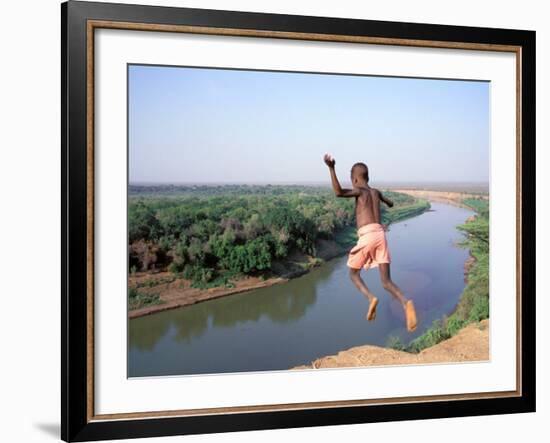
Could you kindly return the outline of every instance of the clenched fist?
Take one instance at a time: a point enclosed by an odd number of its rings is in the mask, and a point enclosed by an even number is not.
[[[335,160],[332,156],[327,153],[328,154],[325,154],[323,159],[324,159],[325,164],[330,168],[334,168],[335,164]]]

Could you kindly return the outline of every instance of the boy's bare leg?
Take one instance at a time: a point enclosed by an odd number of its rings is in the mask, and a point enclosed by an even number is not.
[[[367,320],[374,320],[376,316],[376,307],[378,303],[378,299],[371,293],[362,279],[360,275],[360,269],[356,269],[350,268],[350,277],[352,281],[357,288],[364,296],[368,298],[369,302],[369,309],[367,315]]]
[[[414,331],[416,328],[416,312],[412,300],[406,299],[398,286],[391,280],[390,271],[390,265],[387,263],[383,263],[378,266],[383,287],[402,304],[405,311],[407,326],[408,331]]]
[[[405,308],[407,300],[398,286],[391,280],[390,271],[390,267],[388,263],[379,264],[379,268],[380,276],[383,288],[387,291],[401,303],[404,308]]]

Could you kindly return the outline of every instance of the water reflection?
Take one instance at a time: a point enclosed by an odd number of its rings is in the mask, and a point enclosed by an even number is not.
[[[170,327],[170,323],[160,318],[159,319],[160,313],[159,316],[151,315],[149,320],[144,322],[145,318],[142,318],[130,321],[129,334],[129,339],[130,349],[135,348],[141,351],[152,351],[156,344],[162,337],[166,335]]]
[[[198,338],[210,327],[223,327],[228,328],[247,322],[257,322],[263,317],[280,324],[295,322],[305,315],[308,307],[314,305],[316,300],[317,286],[330,277],[329,273],[315,271],[316,279],[311,278],[311,274],[299,280],[295,280],[285,285],[270,287],[251,293],[238,294],[214,300],[199,303],[185,308],[162,312],[152,315],[131,320],[129,339],[131,348],[135,347],[142,351],[151,351],[159,340],[168,334],[172,326],[177,330],[174,339],[180,342],[189,343],[194,339]]]

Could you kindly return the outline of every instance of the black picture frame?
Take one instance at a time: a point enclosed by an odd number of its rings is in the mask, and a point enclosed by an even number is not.
[[[61,367],[61,438],[66,441],[81,441],[161,436],[376,422],[531,412],[535,412],[535,247],[535,31],[530,31],[347,19],[118,4],[69,1],[61,5],[61,42],[62,176],[62,218]],[[418,41],[457,42],[490,45],[509,45],[518,47],[521,55],[520,187],[521,191],[521,294],[521,395],[461,400],[421,401],[396,404],[311,408],[291,410],[263,411],[150,418],[130,418],[115,420],[96,420],[90,415],[89,384],[89,337],[93,330],[88,323],[89,257],[89,219],[88,192],[87,127],[89,115],[87,93],[87,23],[91,20],[268,31],[414,40]]]

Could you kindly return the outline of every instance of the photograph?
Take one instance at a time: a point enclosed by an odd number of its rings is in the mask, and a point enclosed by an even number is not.
[[[428,365],[490,361],[489,222],[491,119],[491,85],[490,81],[361,75],[332,72],[304,72],[128,63],[127,68],[127,196],[127,294],[128,334],[127,377],[131,378],[271,371],[304,371],[396,365]]]

